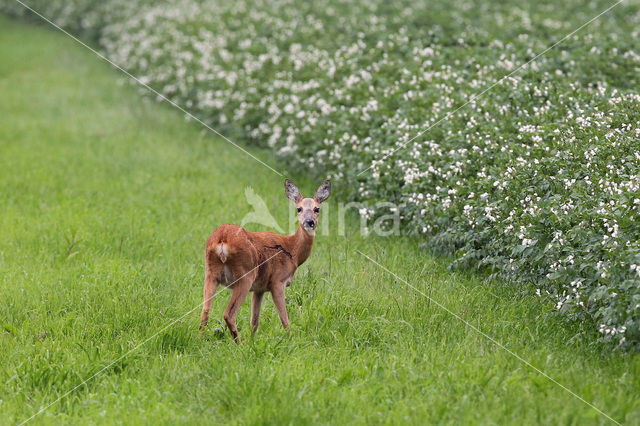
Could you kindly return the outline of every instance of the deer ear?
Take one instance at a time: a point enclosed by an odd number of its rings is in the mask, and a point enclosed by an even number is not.
[[[296,203],[302,199],[302,196],[297,186],[292,182],[288,179],[286,179],[285,182],[285,192],[288,199],[295,203]]]
[[[331,189],[331,185],[330,180],[327,180],[321,184],[316,193],[314,197],[314,198],[318,203],[322,203],[328,199],[330,195]]]

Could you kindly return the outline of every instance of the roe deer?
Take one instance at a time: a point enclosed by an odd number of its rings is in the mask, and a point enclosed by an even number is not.
[[[201,332],[207,325],[212,299],[219,285],[227,286],[233,289],[230,301],[223,315],[225,321],[235,341],[239,342],[236,318],[239,309],[249,291],[253,291],[251,310],[251,324],[254,334],[258,327],[262,300],[265,292],[270,292],[284,328],[289,328],[289,320],[285,304],[284,289],[290,285],[296,270],[309,256],[311,252],[321,204],[329,198],[331,188],[329,179],[321,184],[313,198],[304,198],[295,184],[287,179],[285,183],[286,197],[295,204],[299,222],[298,230],[292,235],[281,235],[271,232],[249,232],[237,225],[221,225],[212,234],[206,243],[205,261],[204,297],[200,328]]]

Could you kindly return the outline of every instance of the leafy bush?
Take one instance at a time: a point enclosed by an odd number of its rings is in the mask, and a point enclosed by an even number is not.
[[[537,59],[536,55],[610,6],[609,2],[520,3],[476,4],[462,0],[442,2],[326,1],[278,0],[274,2],[167,0],[157,3],[112,1],[36,1],[32,2],[35,8],[56,21],[97,41],[108,57],[228,135],[272,148],[288,165],[312,175],[328,175],[341,183],[350,198],[369,202],[384,200],[401,204],[405,231],[423,236],[427,246],[456,254],[455,266],[483,268],[508,281],[536,283],[539,296],[555,301],[558,310],[572,318],[594,321],[603,338],[627,349],[640,343],[640,201],[640,96],[637,91],[640,62],[638,47],[640,15],[638,4],[621,4]],[[0,7],[15,14],[20,5],[7,0]]]

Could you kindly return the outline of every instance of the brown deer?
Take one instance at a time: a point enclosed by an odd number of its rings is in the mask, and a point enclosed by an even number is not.
[[[207,324],[212,300],[219,285],[232,288],[232,295],[223,317],[235,341],[239,342],[236,318],[239,309],[248,293],[253,290],[251,310],[251,324],[254,334],[258,327],[262,300],[265,292],[270,291],[284,329],[290,327],[285,302],[285,288],[290,286],[297,268],[304,263],[311,253],[321,205],[330,196],[331,186],[328,180],[321,184],[313,198],[303,198],[297,186],[287,178],[285,182],[286,197],[295,204],[299,222],[298,230],[292,235],[281,235],[271,232],[249,232],[237,225],[220,225],[207,240],[205,255],[204,299],[200,330],[204,330]]]

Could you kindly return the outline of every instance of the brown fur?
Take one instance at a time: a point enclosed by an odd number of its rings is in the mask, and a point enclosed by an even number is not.
[[[250,232],[237,225],[220,225],[207,240],[205,255],[204,301],[200,329],[203,330],[207,326],[212,299],[219,285],[232,288],[232,296],[223,317],[234,339],[239,342],[236,320],[237,313],[249,291],[253,291],[251,315],[251,325],[254,333],[258,327],[262,300],[264,293],[270,291],[284,329],[290,326],[284,298],[285,288],[290,285],[296,270],[311,254],[321,203],[328,198],[330,191],[330,181],[323,182],[314,198],[303,198],[294,184],[286,179],[285,186],[287,196],[296,206],[298,212],[299,226],[294,235],[281,235],[270,232]]]

